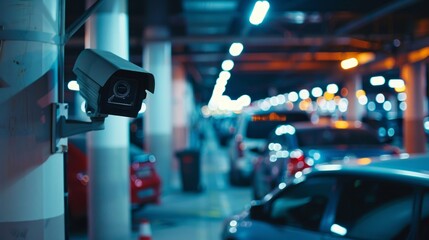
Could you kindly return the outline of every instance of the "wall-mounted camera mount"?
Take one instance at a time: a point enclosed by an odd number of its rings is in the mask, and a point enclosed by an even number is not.
[[[54,153],[63,152],[67,152],[67,138],[74,135],[91,131],[100,130],[104,130],[104,123],[105,117],[91,118],[90,122],[81,120],[67,119],[68,104],[64,103],[52,103],[52,114],[51,145],[51,152]]]

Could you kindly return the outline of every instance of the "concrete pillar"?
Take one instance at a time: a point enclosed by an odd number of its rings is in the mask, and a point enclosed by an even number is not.
[[[347,121],[348,120],[354,121],[361,120],[363,116],[365,112],[365,106],[360,104],[357,97],[356,96],[356,91],[361,90],[362,88],[362,79],[361,75],[357,74],[354,74],[350,80],[346,81],[346,87],[348,90],[347,101],[348,99],[348,108],[346,114]]]
[[[0,4],[0,118],[0,239],[5,240],[28,239],[65,239],[64,216],[63,153],[51,153],[51,104],[58,101],[58,78],[59,68],[64,67],[59,65],[59,38],[63,14],[62,1],[54,0],[15,1],[11,0],[2,0]]]
[[[89,164],[88,171],[90,179],[89,184],[89,196],[88,203],[89,217],[88,221],[89,227],[89,239],[129,239],[131,235],[130,197],[129,168],[129,157],[128,153],[129,145],[129,119],[124,117],[112,116],[107,116],[105,123],[105,130],[91,132],[87,134],[88,140],[87,144]],[[91,16],[86,25],[85,40],[85,48],[95,48],[109,51],[125,59],[128,59],[128,28],[127,1],[107,0],[100,8],[95,15]],[[94,0],[87,0],[88,5],[94,4]]]
[[[167,192],[171,189],[172,181],[171,174],[173,166],[173,159],[174,157],[172,147],[173,122],[172,107],[172,72],[171,43],[167,41],[158,41],[145,43],[143,57],[143,67],[154,75],[156,80],[156,90],[155,94],[148,96],[146,100],[147,109],[144,115],[144,119],[145,149],[154,154],[157,159],[157,170],[163,182],[163,193]],[[147,27],[144,34],[146,38],[154,38],[159,37],[163,38],[168,37],[169,34],[167,29],[163,27]]]
[[[426,137],[424,132],[423,119],[427,112],[425,104],[426,98],[426,67],[425,63],[415,63],[413,64],[406,64],[401,69],[401,78],[405,81],[407,98],[406,101],[407,107],[404,113],[404,121],[403,125],[404,133],[404,147],[406,152],[411,153],[422,153],[426,152]]]
[[[185,148],[189,146],[189,137],[190,117],[191,111],[188,99],[192,95],[189,91],[186,79],[186,73],[183,65],[176,63],[173,67],[173,122],[174,144],[174,151],[180,150]]]

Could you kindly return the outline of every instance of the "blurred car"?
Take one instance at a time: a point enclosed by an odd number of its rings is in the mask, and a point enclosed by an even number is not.
[[[385,116],[373,112],[372,114],[362,117],[362,122],[374,129],[377,133],[380,140],[387,143],[397,142],[398,143],[402,143],[403,132],[402,128],[403,124],[402,117],[389,118]]]
[[[235,115],[230,115],[215,117],[213,120],[213,126],[218,139],[220,145],[223,146],[227,146],[230,140],[231,140],[235,133],[236,129],[237,115],[233,114]]]
[[[130,167],[130,197],[132,210],[137,210],[147,204],[158,204],[160,201],[161,187],[161,180],[155,169],[155,157],[151,154],[146,153],[136,146],[131,143],[129,147]],[[87,216],[87,186],[90,180],[87,174],[87,168],[88,160],[86,154],[86,144],[85,138],[69,138],[68,157],[67,178],[69,197],[69,204],[70,216],[77,219]]]
[[[229,148],[230,169],[229,174],[230,183],[233,185],[250,184],[253,172],[253,165],[255,160],[266,144],[267,135],[280,124],[305,121],[306,122],[310,122],[310,117],[305,111],[296,111],[278,110],[276,111],[269,111],[247,112],[241,114],[238,119],[237,128],[234,138],[230,143]]]
[[[221,235],[223,240],[294,239],[304,239],[308,240],[317,239],[407,239],[418,240],[429,239],[429,155],[416,155],[402,158],[398,157],[383,161],[372,158],[357,159],[354,164],[320,164],[300,177],[281,184],[272,192],[265,196],[263,200],[254,200],[249,207],[242,212],[226,219],[224,223]]]
[[[259,157],[255,163],[253,182],[253,194],[255,199],[259,199],[269,192],[281,182],[293,177],[301,175],[304,169],[311,167],[317,164],[335,161],[349,161],[356,158],[380,156],[384,155],[399,154],[401,150],[394,146],[382,143],[377,137],[376,133],[369,128],[364,126],[361,122],[345,121],[334,121],[329,123],[316,124],[306,123],[297,123],[289,125],[282,125],[276,128],[270,135],[268,139],[267,148],[264,154]]]

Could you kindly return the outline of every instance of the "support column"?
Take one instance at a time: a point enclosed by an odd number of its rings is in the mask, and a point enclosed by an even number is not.
[[[426,67],[425,63],[420,62],[418,63],[404,65],[401,70],[401,76],[405,82],[406,86],[406,91],[407,97],[406,101],[407,107],[404,113],[404,121],[403,125],[404,133],[404,143],[405,151],[409,153],[422,153],[426,152],[426,137],[424,132],[423,119],[427,112],[425,104],[426,99],[425,89],[426,91]]]
[[[186,73],[183,65],[179,63],[175,63],[173,66],[173,107],[172,105],[173,113],[173,152],[175,153],[178,151],[185,149],[189,147],[189,129],[189,123],[190,119],[186,100],[189,96],[186,79]],[[179,181],[180,177],[180,172],[178,171],[180,164],[178,160],[175,156],[172,160],[172,178],[171,180],[172,184],[175,188],[179,188],[181,186]]]
[[[172,120],[174,116],[172,114],[172,76],[171,43],[166,41],[159,41],[146,43],[144,47],[143,60],[143,68],[152,73],[156,79],[156,93],[147,97],[146,101],[147,109],[144,115],[144,119],[145,149],[154,154],[157,159],[157,170],[163,181],[163,193],[168,192],[171,188],[173,179],[171,177],[174,157],[172,147],[172,141],[173,127]],[[146,27],[145,34],[145,38],[166,38],[169,34],[167,29],[163,27]]]
[[[180,64],[176,63],[173,67],[173,90],[174,88],[173,97],[173,114],[174,118],[173,121],[174,143],[174,151],[180,150],[189,147],[189,132],[191,112],[190,106],[188,102],[188,98],[192,95],[189,91],[186,80],[186,75],[184,67]]]
[[[87,144],[89,164],[88,171],[90,179],[89,184],[88,214],[89,234],[89,239],[130,239],[131,232],[129,163],[129,157],[128,153],[129,145],[129,119],[124,117],[114,116],[107,116],[105,123],[105,130],[91,132],[87,134],[88,140]],[[85,48],[95,48],[109,51],[125,59],[129,58],[128,47],[128,28],[127,1],[107,0],[100,8],[95,15],[91,16],[86,25],[85,40]],[[87,2],[90,6],[96,1],[88,0]]]
[[[358,101],[358,99],[356,96],[356,91],[361,90],[362,88],[362,79],[361,75],[357,74],[354,74],[350,80],[346,82],[346,87],[348,90],[347,101],[348,99],[348,107],[346,115],[347,120],[355,121],[359,121],[362,119],[363,115],[365,112],[365,106],[361,105]]]
[[[65,239],[64,216],[63,153],[51,153],[51,131],[52,123],[51,104],[58,101],[58,77],[59,69],[64,67],[59,65],[59,42],[54,39],[59,39],[64,12],[62,6],[64,1],[52,0],[17,1],[9,0],[1,0],[0,5],[0,105],[1,112],[0,117],[0,239],[5,240],[28,239]]]

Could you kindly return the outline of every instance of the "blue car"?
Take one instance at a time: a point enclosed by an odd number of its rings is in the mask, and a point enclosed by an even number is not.
[[[254,200],[246,210],[225,220],[222,233],[222,240],[299,239],[311,240],[357,239],[429,239],[429,155],[416,155],[414,156],[402,156],[386,160],[386,158],[363,158],[352,161],[347,164],[320,164],[301,176],[281,184],[261,200]]]

